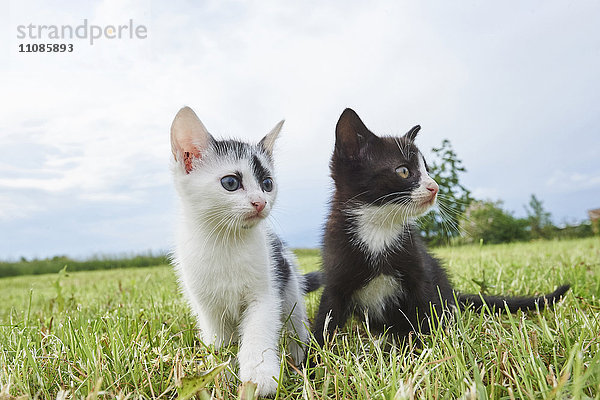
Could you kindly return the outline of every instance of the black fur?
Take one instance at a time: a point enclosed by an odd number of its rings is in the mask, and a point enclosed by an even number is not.
[[[304,294],[309,293],[318,289],[322,286],[323,279],[321,271],[313,271],[303,275],[303,279],[302,288]]]
[[[506,301],[506,299],[500,296],[483,296],[470,294],[458,294],[458,301],[464,306],[472,305],[475,310],[481,310],[485,305],[492,310],[499,311],[507,309],[511,312],[515,312],[519,310],[531,310],[537,307],[543,309],[545,304],[552,305],[560,299],[569,289],[570,285],[561,285],[554,292],[541,296],[533,298],[529,297],[513,297]]]
[[[242,159],[247,158],[252,151],[253,146],[247,143],[236,140],[227,139],[229,140],[213,140],[212,145],[216,152],[220,157],[224,157],[228,155],[231,155],[238,159]]]
[[[211,143],[216,153],[220,157],[231,157],[235,159],[245,159],[250,158],[251,167],[254,175],[259,182],[261,182],[266,178],[271,176],[271,172],[267,166],[263,165],[256,153],[261,153],[271,161],[271,155],[266,151],[262,145],[253,145],[243,142],[231,139],[225,140],[215,140],[213,139]]]
[[[288,260],[284,257],[283,253],[284,245],[282,241],[275,234],[271,234],[269,238],[271,246],[272,251],[271,256],[275,262],[275,279],[278,286],[281,294],[285,293],[285,290],[290,278],[291,270]]]
[[[275,262],[275,279],[281,294],[283,294],[289,281],[291,272],[291,267],[283,252],[286,247],[282,240],[275,234],[268,235],[272,251],[271,256]],[[300,281],[301,289],[304,294],[314,291],[320,288],[322,284],[321,271],[313,271],[302,276]]]
[[[259,158],[255,155],[253,155],[251,159],[251,164],[253,172],[253,173],[259,183],[263,181],[266,178],[270,176],[269,170],[268,169],[264,167]]]
[[[543,308],[547,304],[552,305],[570,286],[562,286],[549,295],[539,297],[513,298],[491,296],[465,295],[455,293],[444,270],[439,261],[429,254],[416,228],[409,226],[399,239],[386,252],[374,257],[357,243],[354,223],[347,212],[359,206],[368,204],[379,205],[405,202],[411,191],[419,185],[418,159],[422,156],[413,142],[420,126],[415,127],[402,137],[378,137],[368,130],[353,110],[345,109],[336,127],[336,144],[330,166],[335,188],[323,241],[323,272],[324,288],[314,327],[314,335],[319,344],[323,345],[325,323],[328,318],[327,332],[331,333],[337,328],[343,326],[354,311],[361,308],[354,297],[357,291],[382,274],[393,276],[402,284],[397,294],[387,299],[382,310],[368,310],[370,329],[380,332],[387,328],[392,334],[405,335],[415,330],[428,334],[430,328],[429,321],[436,320],[431,312],[440,317],[458,300],[460,308],[471,304],[477,309],[483,308],[483,301],[497,311],[503,310],[506,303],[510,311],[521,309]],[[402,165],[407,166],[412,174],[408,178],[400,178],[394,169]]]

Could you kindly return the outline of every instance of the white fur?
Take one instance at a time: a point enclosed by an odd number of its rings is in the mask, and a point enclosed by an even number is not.
[[[383,253],[389,248],[396,244],[401,237],[401,233],[405,230],[408,216],[405,211],[406,206],[395,204],[387,204],[382,206],[368,205],[362,205],[349,210],[350,215],[354,221],[354,233],[359,245],[363,247],[374,256]]]
[[[380,256],[390,249],[399,245],[404,232],[408,232],[409,224],[413,222],[415,218],[427,212],[434,203],[428,201],[431,197],[431,193],[428,187],[437,187],[437,183],[428,175],[421,155],[419,153],[419,170],[421,179],[417,188],[411,193],[410,202],[399,204],[390,203],[381,206],[364,204],[351,207],[347,212],[354,222],[352,230],[357,244],[365,249],[372,256]]]
[[[431,198],[431,191],[427,188],[434,188],[438,191],[438,184],[429,175],[425,167],[423,157],[420,153],[418,154],[420,178],[419,186],[411,194],[411,199],[413,204],[415,205],[413,215],[415,217],[422,215],[428,211],[435,203],[435,198],[433,202],[428,202]]]
[[[239,376],[242,381],[252,381],[258,384],[258,392],[261,396],[273,394],[276,390],[280,367],[279,340],[284,321],[286,330],[296,334],[302,344],[308,341],[306,314],[296,260],[290,252],[284,253],[293,270],[282,297],[275,279],[272,252],[268,239],[270,232],[263,219],[247,221],[243,217],[253,213],[252,201],[263,200],[266,204],[263,214],[267,216],[275,200],[277,191],[275,186],[271,192],[263,192],[253,175],[250,163],[246,160],[228,160],[218,156],[209,148],[203,150],[201,156],[193,161],[194,169],[187,174],[182,161],[174,161],[172,166],[173,174],[181,205],[181,214],[177,229],[174,263],[181,289],[195,316],[204,342],[218,347],[239,342]],[[228,193],[220,184],[221,177],[235,172],[242,173],[244,189]],[[297,363],[304,359],[304,347],[291,339],[289,350]],[[267,157],[261,157],[261,162],[272,167]]]
[[[378,319],[383,319],[383,313],[387,304],[389,304],[389,299],[393,297],[399,297],[402,293],[402,286],[400,278],[394,277],[390,275],[381,274],[373,279],[364,287],[355,292],[353,296],[354,301],[369,312],[369,316]]]

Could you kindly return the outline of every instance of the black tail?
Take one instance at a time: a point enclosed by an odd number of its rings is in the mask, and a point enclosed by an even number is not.
[[[303,278],[302,285],[302,289],[304,294],[309,293],[318,289],[322,286],[322,271],[314,271],[306,274],[301,277]]]
[[[529,310],[536,309],[536,305],[541,311],[546,305],[553,306],[561,297],[561,296],[569,290],[570,285],[562,285],[553,292],[539,297],[513,297],[491,296],[468,294],[457,294],[457,298],[463,310],[470,305],[476,310],[481,310],[485,304],[493,311],[498,313],[508,309],[511,313],[520,310]]]

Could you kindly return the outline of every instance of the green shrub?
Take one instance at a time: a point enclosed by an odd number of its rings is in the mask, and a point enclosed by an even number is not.
[[[529,224],[528,220],[514,217],[511,213],[503,209],[501,201],[494,202],[490,201],[474,201],[467,209],[464,216],[460,222],[461,229],[466,233],[465,242],[478,242],[482,240],[486,243],[501,243],[525,240],[529,240],[530,236],[527,228]]]
[[[146,255],[138,255],[127,257],[123,257],[97,256],[87,260],[77,260],[71,259],[66,256],[56,256],[51,258],[26,260],[24,257],[20,261],[12,262],[0,262],[0,277],[16,276],[21,275],[36,275],[52,273],[56,273],[66,266],[69,271],[85,271],[111,269],[120,268],[143,267],[162,265],[169,264],[168,256],[164,254],[156,255],[148,254]]]

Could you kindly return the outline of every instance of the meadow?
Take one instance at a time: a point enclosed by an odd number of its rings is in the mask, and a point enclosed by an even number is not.
[[[433,250],[443,260],[456,287],[464,292],[504,293],[512,295],[537,294],[554,290],[557,285],[568,281],[573,287],[553,310],[505,315],[492,315],[470,311],[456,312],[454,324],[436,328],[431,335],[421,337],[422,344],[418,348],[412,338],[403,343],[369,332],[359,318],[353,320],[321,349],[310,348],[311,355],[318,353],[319,361],[313,369],[296,368],[284,361],[279,379],[278,399],[487,399],[577,399],[600,398],[600,238],[441,248]],[[186,393],[181,385],[198,384],[190,393],[205,386],[196,397],[238,399],[238,384],[233,371],[216,374],[204,373],[235,356],[235,347],[216,351],[203,345],[196,337],[193,320],[178,290],[171,266],[160,266],[72,272],[67,271],[42,275],[0,278],[0,399],[30,398],[51,399],[84,398],[175,398]],[[317,250],[298,250],[297,254],[303,269],[309,271],[318,268],[320,260]],[[320,296],[318,291],[306,297],[309,315],[314,316]]]

